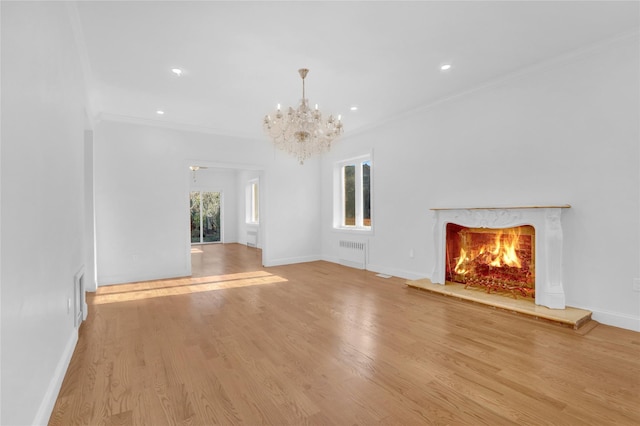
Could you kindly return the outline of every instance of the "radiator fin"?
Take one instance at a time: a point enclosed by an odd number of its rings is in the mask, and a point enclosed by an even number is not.
[[[360,269],[366,269],[367,250],[368,246],[367,242],[343,240],[339,240],[338,258],[340,263],[344,265]]]

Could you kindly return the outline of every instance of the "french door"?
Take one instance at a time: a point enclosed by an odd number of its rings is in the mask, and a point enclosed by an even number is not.
[[[190,194],[190,208],[191,244],[222,242],[222,214],[221,216],[223,198],[221,192],[192,191]]]

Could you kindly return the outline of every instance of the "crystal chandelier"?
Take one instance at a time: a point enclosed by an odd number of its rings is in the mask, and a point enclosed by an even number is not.
[[[324,121],[316,103],[315,109],[311,109],[305,95],[305,89],[304,80],[310,70],[304,68],[298,70],[302,80],[302,98],[296,110],[290,106],[286,114],[281,111],[279,103],[275,113],[264,116],[263,127],[266,133],[272,140],[276,147],[293,155],[303,164],[304,160],[315,154],[319,154],[329,151],[332,141],[342,133],[343,128],[339,114],[337,120],[331,115]]]

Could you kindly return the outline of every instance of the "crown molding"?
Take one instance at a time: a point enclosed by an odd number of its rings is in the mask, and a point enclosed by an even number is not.
[[[96,116],[96,123],[102,121],[109,121],[140,125],[163,128],[174,130],[198,133],[214,135],[254,141],[262,141],[262,139],[256,137],[256,136],[246,132],[231,132],[206,126],[155,119],[143,118],[117,114],[101,112]]]

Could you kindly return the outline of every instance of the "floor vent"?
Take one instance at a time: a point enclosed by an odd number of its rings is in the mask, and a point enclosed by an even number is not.
[[[363,242],[343,240],[339,240],[339,247],[338,254],[339,262],[344,265],[360,269],[366,269],[367,243]]]

